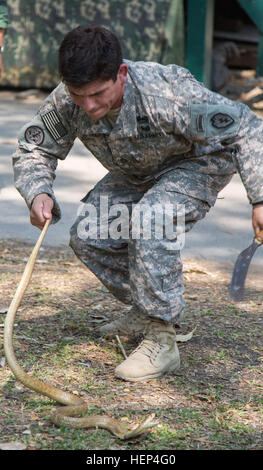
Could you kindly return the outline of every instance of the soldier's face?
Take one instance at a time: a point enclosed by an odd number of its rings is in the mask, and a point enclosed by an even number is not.
[[[122,102],[125,85],[127,77],[128,68],[126,64],[121,64],[116,81],[111,80],[107,81],[97,81],[91,82],[79,88],[76,88],[68,85],[68,89],[72,99],[76,105],[77,105],[87,113],[92,119],[97,120],[103,117],[112,109],[118,108]]]

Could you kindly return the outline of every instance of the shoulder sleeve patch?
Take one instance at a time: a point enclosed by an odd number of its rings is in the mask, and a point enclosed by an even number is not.
[[[59,116],[55,110],[51,110],[51,111],[41,115],[42,120],[44,123],[47,129],[50,133],[51,135],[56,141],[63,137],[67,134],[67,131],[62,122]]]
[[[42,129],[38,126],[29,126],[25,131],[25,140],[29,143],[35,144],[36,145],[40,145],[43,143],[44,139],[44,133]]]
[[[215,105],[203,104],[192,104],[190,108],[190,134],[194,137],[201,138],[224,137],[236,134],[240,126],[241,112],[240,107],[222,104]]]

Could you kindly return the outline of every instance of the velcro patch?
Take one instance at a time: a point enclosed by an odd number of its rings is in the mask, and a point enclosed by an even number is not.
[[[227,137],[237,135],[241,119],[242,109],[237,105],[227,105],[223,103],[212,105],[206,103],[198,104],[193,103],[190,107],[190,124],[189,129],[191,137],[200,139],[221,138],[225,139]]]
[[[37,144],[35,145],[40,145],[43,143],[44,137],[44,133],[42,129],[40,127],[36,126],[31,126],[27,128],[25,132],[25,138],[28,143]]]
[[[226,128],[230,126],[234,123],[234,120],[230,115],[222,113],[215,113],[211,118],[211,120],[212,126],[218,129]]]
[[[45,114],[41,115],[41,117],[47,129],[55,140],[57,140],[63,137],[67,134],[67,131],[60,119],[56,111],[55,110],[51,110]]]

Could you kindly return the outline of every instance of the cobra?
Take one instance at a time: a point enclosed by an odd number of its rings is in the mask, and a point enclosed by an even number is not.
[[[65,424],[75,428],[102,428],[107,430],[120,439],[130,439],[140,435],[157,424],[154,420],[154,415],[152,414],[139,424],[132,427],[119,422],[115,419],[108,416],[100,415],[94,415],[78,417],[89,410],[88,404],[84,400],[77,396],[59,389],[51,385],[41,381],[25,372],[18,362],[16,358],[13,346],[13,333],[15,317],[26,289],[30,281],[39,250],[50,223],[48,218],[28,260],[21,279],[7,313],[5,321],[4,336],[4,349],[7,362],[12,372],[19,381],[28,388],[50,398],[65,406],[61,407],[56,407],[52,412],[50,417],[52,422],[58,426]]]

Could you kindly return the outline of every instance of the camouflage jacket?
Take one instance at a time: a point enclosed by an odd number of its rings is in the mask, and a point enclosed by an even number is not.
[[[262,159],[263,121],[254,114],[247,106],[232,101],[203,87],[186,69],[175,65],[165,66],[150,62],[136,62],[126,61],[129,68],[121,109],[114,127],[110,127],[106,117],[95,122],[90,119],[84,111],[74,104],[64,84],[60,83],[45,101],[32,121],[24,126],[20,131],[18,148],[14,156],[14,165],[15,185],[30,207],[35,196],[40,193],[48,193],[55,200],[54,216],[60,217],[59,206],[55,198],[52,186],[58,159],[65,159],[77,136],[86,147],[111,173],[119,175],[134,185],[142,185],[157,178],[163,173],[172,169],[183,168],[188,171],[190,184],[185,185],[174,177],[175,182],[179,185],[180,191],[207,201],[210,205],[214,204],[218,188],[218,178],[227,183],[234,172],[239,171],[251,204],[263,200],[263,163]]]

